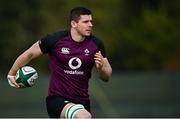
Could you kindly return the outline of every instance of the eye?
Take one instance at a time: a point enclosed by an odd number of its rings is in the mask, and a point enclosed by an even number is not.
[[[83,23],[88,23],[90,21],[83,21]]]
[[[83,23],[91,23],[92,25],[92,20],[86,20],[88,21],[83,21]]]

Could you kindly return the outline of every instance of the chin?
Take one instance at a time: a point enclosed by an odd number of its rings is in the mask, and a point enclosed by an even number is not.
[[[90,36],[92,34],[90,33],[86,33],[85,36]]]
[[[86,36],[90,36],[92,34],[86,34],[88,35],[84,35]]]

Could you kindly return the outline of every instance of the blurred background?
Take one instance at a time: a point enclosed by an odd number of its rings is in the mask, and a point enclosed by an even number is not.
[[[9,86],[6,79],[6,76],[15,59],[35,42],[46,35],[46,34],[69,28],[69,12],[73,7],[82,6],[87,7],[93,11],[93,19],[94,29],[93,33],[103,41],[106,48],[109,59],[113,69],[111,81],[107,83],[100,81],[94,70],[90,83],[90,94],[93,117],[109,117],[113,118],[142,117],[180,117],[180,72],[180,16],[180,0],[105,0],[101,1],[89,0],[73,0],[75,1],[62,0],[2,0],[0,4],[0,60],[0,90],[1,94],[0,101],[0,117],[48,117],[45,106],[45,98],[47,94],[49,73],[48,66],[48,56],[45,55],[34,60],[28,64],[36,69],[40,75],[35,86],[29,88],[17,90]]]

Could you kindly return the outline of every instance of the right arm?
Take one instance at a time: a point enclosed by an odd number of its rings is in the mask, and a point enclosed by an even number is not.
[[[15,76],[18,70],[18,69],[27,64],[33,59],[37,57],[42,55],[43,54],[41,50],[39,45],[39,41],[38,41],[35,43],[28,49],[19,56],[14,63],[9,72],[7,77],[10,82],[15,85],[16,88],[19,88],[19,86],[15,81]]]

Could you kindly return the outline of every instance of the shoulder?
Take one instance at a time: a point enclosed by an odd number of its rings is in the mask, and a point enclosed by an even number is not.
[[[47,53],[48,52],[53,48],[54,44],[56,44],[56,42],[67,36],[68,36],[69,32],[70,31],[66,30],[64,31],[60,31],[47,34],[46,36],[39,40],[39,45],[43,53]]]
[[[41,39],[44,40],[42,39],[50,40],[54,40],[62,38],[68,35],[69,31],[60,31],[56,32],[53,33],[47,34],[48,35]]]
[[[102,46],[104,46],[103,42],[97,37],[93,35],[91,35],[90,38],[96,45],[98,48]]]
[[[92,35],[90,36],[89,36],[92,41],[94,42],[97,47],[100,52],[101,50],[102,55],[105,57],[106,57],[106,53],[105,49],[104,44],[99,38],[93,35]]]
[[[92,35],[88,37],[90,37],[90,38],[96,45],[97,46],[99,47],[99,45],[103,45],[103,42],[97,37],[93,35]]]

